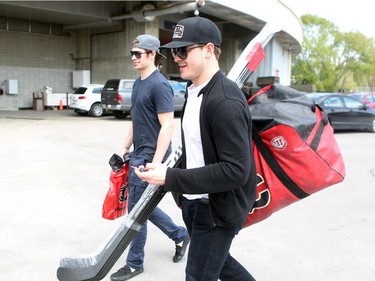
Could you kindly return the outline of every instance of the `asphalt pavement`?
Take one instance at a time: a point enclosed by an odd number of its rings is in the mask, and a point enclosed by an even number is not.
[[[118,120],[111,116],[97,118],[79,116],[68,110],[54,110],[42,111],[23,110],[19,111],[0,111],[0,280],[9,281],[57,281],[56,272],[60,259],[64,257],[92,256],[100,250],[121,223],[121,219],[110,221],[101,218],[101,208],[107,191],[110,171],[108,160],[113,153],[120,153],[120,148],[129,128],[130,119]],[[363,132],[344,132],[335,134],[345,160],[347,175],[343,182],[327,188],[279,211],[264,221],[242,230],[233,242],[231,253],[260,281],[371,281],[375,279],[375,145],[375,134]],[[150,222],[146,247],[145,272],[131,280],[138,281],[154,280],[167,281],[183,281],[186,257],[176,264],[172,262],[175,244]],[[171,195],[167,194],[159,206],[171,216],[176,223],[183,225],[180,211],[176,206]],[[125,264],[126,251],[103,281],[109,279],[109,275]],[[179,118],[175,117],[174,145],[179,144]]]

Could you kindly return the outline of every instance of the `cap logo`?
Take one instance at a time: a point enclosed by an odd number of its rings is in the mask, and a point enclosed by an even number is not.
[[[182,38],[183,36],[184,30],[184,26],[177,24],[179,25],[176,25],[174,30],[173,39],[178,38]]]

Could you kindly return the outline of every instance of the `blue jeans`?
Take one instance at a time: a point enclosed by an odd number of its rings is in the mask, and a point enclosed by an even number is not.
[[[167,214],[163,212],[160,208],[156,207],[149,217],[148,220],[150,221],[166,234],[167,236],[177,244],[183,241],[188,235],[187,229],[181,226],[177,226]],[[145,255],[144,251],[147,235],[147,220],[142,226],[139,232],[135,237],[131,243],[126,261],[129,266],[136,269],[143,268],[144,256]],[[140,198],[144,191],[147,186],[147,182],[143,186],[137,185],[133,185],[129,184],[128,187],[129,196],[128,199],[128,211],[130,212]]]
[[[236,260],[229,253],[230,247],[233,239],[242,227],[242,224],[235,227],[217,227],[213,223],[208,204],[208,200],[189,200],[182,198],[182,206],[183,218],[189,232],[191,241],[190,243],[186,269],[186,281],[216,281],[219,279],[222,281],[256,281],[249,272]]]

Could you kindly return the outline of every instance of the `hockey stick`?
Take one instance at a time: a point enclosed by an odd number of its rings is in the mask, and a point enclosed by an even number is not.
[[[263,28],[259,34],[250,41],[233,66],[227,76],[231,80],[237,84],[239,88],[242,88],[243,84],[247,81],[254,72],[265,57],[263,49],[273,37],[276,32],[281,31],[273,25],[268,23]]]
[[[139,231],[141,226],[165,195],[163,188],[149,184],[143,195],[105,246],[99,253],[93,256],[84,258],[64,258],[60,260],[60,266],[57,271],[57,276],[60,281],[94,281],[103,279],[117,261],[135,236]],[[235,82],[241,88],[246,81],[253,73],[265,56],[262,48],[270,41],[274,34],[278,31],[267,24],[257,36],[251,40],[234,65],[228,75],[228,78]],[[175,152],[166,160],[166,165],[170,167],[176,166],[180,158],[182,148],[179,146]]]
[[[83,258],[64,258],[60,260],[60,265],[57,271],[57,279],[65,281],[102,280],[110,270],[139,231],[142,225],[147,219],[151,213],[165,195],[163,188],[149,184],[138,202],[127,216],[124,221],[112,236],[111,238],[100,252],[94,256]],[[182,149],[181,144],[168,158],[165,163],[169,168],[177,165],[181,155]]]

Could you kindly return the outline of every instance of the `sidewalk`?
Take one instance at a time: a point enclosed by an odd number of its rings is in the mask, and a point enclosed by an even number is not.
[[[58,262],[63,257],[90,256],[100,249],[121,223],[121,219],[108,221],[101,218],[101,207],[107,191],[110,168],[107,162],[113,153],[118,153],[129,126],[129,119],[119,121],[112,116],[97,118],[79,116],[68,110],[60,111],[23,111],[0,111],[0,207],[0,279],[8,281],[55,281]],[[234,240],[231,252],[254,276],[259,281],[372,281],[375,275],[375,203],[375,177],[370,173],[375,167],[375,135],[370,133],[344,133],[336,135],[343,153],[347,168],[347,176],[344,182],[328,188],[274,214],[266,220],[243,230]],[[153,225],[149,224],[144,273],[131,280],[138,281],[183,281],[186,258],[177,264],[172,263],[174,244]],[[169,214],[177,224],[183,224],[180,210],[176,206],[171,195],[167,194],[159,206]],[[175,118],[174,144],[179,143],[179,133],[180,120]],[[124,265],[125,255],[123,255],[104,280],[109,280],[109,275]]]
[[[71,118],[78,117],[77,113],[76,115],[71,109],[57,110],[58,109],[52,110],[37,111],[35,110],[26,109],[24,110],[0,110],[0,118],[5,118],[26,119],[57,119],[65,117],[67,118]]]

